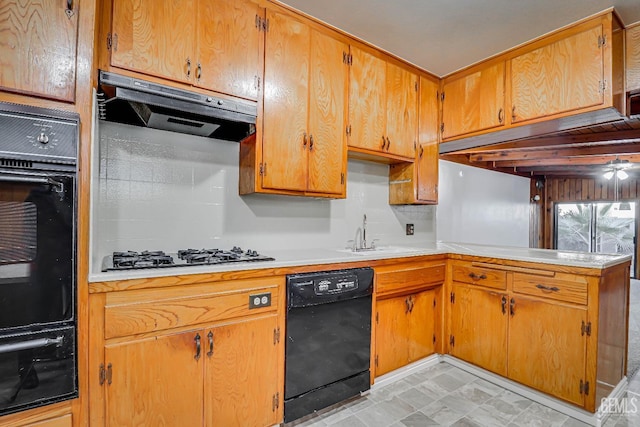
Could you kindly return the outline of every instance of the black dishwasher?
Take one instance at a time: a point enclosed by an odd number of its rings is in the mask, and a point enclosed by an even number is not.
[[[285,370],[285,389],[284,412],[285,422],[291,421],[370,389],[370,354],[373,272],[372,268],[359,268],[292,275],[287,276],[287,332]]]

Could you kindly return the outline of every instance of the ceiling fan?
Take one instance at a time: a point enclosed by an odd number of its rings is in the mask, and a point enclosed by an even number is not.
[[[608,180],[612,179],[614,176],[620,180],[626,180],[629,176],[625,170],[633,166],[634,165],[627,160],[623,160],[616,158],[616,159],[608,162],[605,166],[603,177]]]

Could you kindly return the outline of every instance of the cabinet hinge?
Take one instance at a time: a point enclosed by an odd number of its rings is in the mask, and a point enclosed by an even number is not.
[[[266,176],[266,161],[263,165],[263,163],[260,163],[259,170],[259,175],[262,176]]]
[[[433,307],[436,307],[436,300],[434,297],[433,302]]]
[[[344,185],[345,181],[345,176],[344,172],[341,172],[341,185]]]
[[[376,324],[379,324],[379,312],[376,312]]]
[[[278,327],[276,328],[274,328],[274,345],[278,344],[280,341],[280,328]]]
[[[586,333],[587,336],[591,336],[591,322],[584,323],[586,322],[582,321],[581,330],[581,334],[583,337]]]
[[[378,355],[376,355],[374,359],[375,366],[378,367]]]
[[[589,395],[589,391],[590,385],[588,381],[587,382],[583,382],[583,380],[580,380],[579,389],[580,387],[580,394]]]
[[[440,101],[443,102],[445,98],[445,92],[443,91],[440,95]]]
[[[346,126],[346,135],[349,136],[351,135],[352,129],[351,125],[350,124]]]
[[[598,48],[601,48],[605,46],[606,44],[606,35],[601,35],[603,36],[598,36]]]
[[[419,90],[419,86],[417,80],[415,83],[415,91],[418,92]]]
[[[350,54],[348,56],[348,64],[350,67],[353,63],[353,56],[354,55]]]
[[[257,91],[260,91],[261,85],[261,79],[258,75],[254,76],[254,86]]]
[[[350,64],[351,66],[351,54],[350,54],[347,52],[343,52],[343,63],[349,66]]]
[[[451,303],[455,303],[455,294],[456,293],[452,292],[450,294],[450,301]]]
[[[432,340],[434,345],[436,344],[436,336],[434,333],[433,336]]]
[[[107,50],[111,50],[112,44],[112,37],[111,33],[108,33],[107,35],[106,42],[107,46]]]
[[[104,364],[100,364],[99,375],[99,384],[103,386],[106,381],[108,385],[111,385],[112,381],[112,365],[110,362],[105,369]]]
[[[441,133],[444,133],[444,123],[441,123],[440,130]]]
[[[262,22],[262,29],[264,32],[268,32],[269,30],[269,19],[264,19]]]
[[[606,80],[603,80],[599,82],[599,87],[600,91],[604,93],[606,89],[607,85],[607,84]]]
[[[272,400],[272,412],[275,412],[279,407],[279,392],[278,392],[274,394]]]
[[[450,335],[450,339],[449,343],[451,347],[455,346],[455,337],[452,335]]]

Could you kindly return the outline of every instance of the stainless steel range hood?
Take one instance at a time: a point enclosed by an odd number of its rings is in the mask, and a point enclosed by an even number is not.
[[[100,71],[98,101],[100,119],[164,130],[232,141],[240,141],[254,133],[257,113],[257,106],[255,102],[214,97],[195,92],[187,91],[109,72]]]

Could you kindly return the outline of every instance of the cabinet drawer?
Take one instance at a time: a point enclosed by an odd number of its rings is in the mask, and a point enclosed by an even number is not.
[[[437,264],[426,265],[418,264],[400,265],[393,269],[380,271],[376,268],[376,296],[397,294],[398,293],[405,293],[409,291],[414,291],[428,287],[435,284],[440,284],[444,282],[445,272],[445,263],[439,263]]]
[[[281,285],[276,279],[254,283],[248,281],[239,283],[229,282],[232,286],[225,287],[225,283],[215,283],[195,286],[185,289],[180,287],[151,291],[136,291],[124,292],[107,300],[105,308],[105,339],[113,338],[199,324],[204,324],[237,317],[275,311],[278,310]],[[250,309],[250,300],[255,300],[257,296],[268,296],[270,302],[258,304]]]
[[[41,421],[25,425],[25,427],[72,427],[72,414],[68,414],[63,416],[51,419]]]
[[[514,273],[513,280],[513,288],[514,292],[579,304],[587,304],[587,280],[583,277],[571,275],[556,275],[556,277],[546,277],[520,273]]]
[[[454,281],[459,282],[473,284],[497,289],[506,290],[506,271],[494,270],[490,268],[475,266],[471,263],[454,263],[452,271],[452,277]]]

